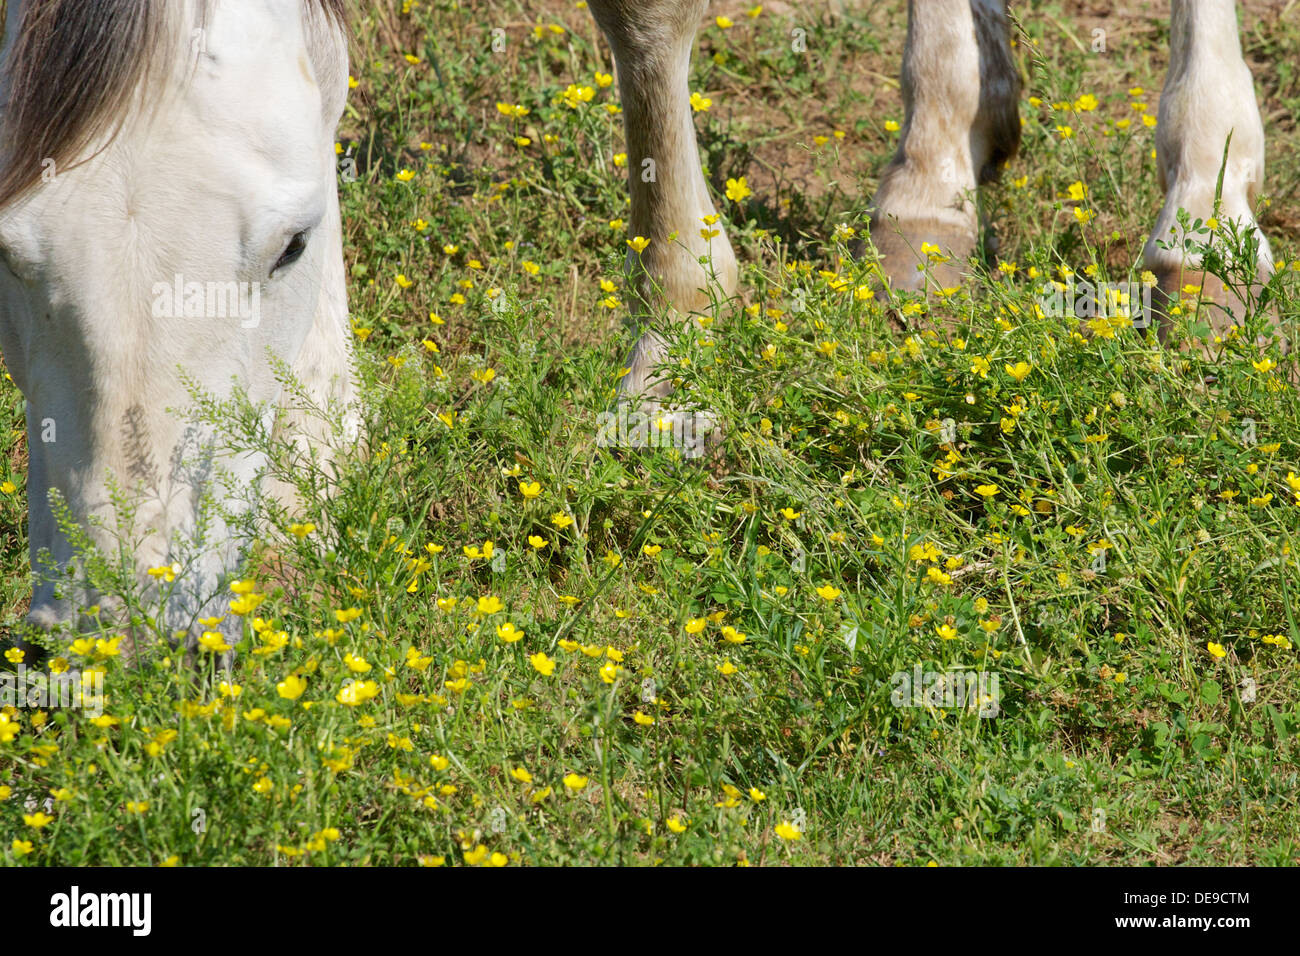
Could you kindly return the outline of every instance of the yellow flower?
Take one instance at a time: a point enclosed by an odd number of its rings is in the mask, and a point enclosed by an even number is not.
[[[729,625],[722,627],[722,635],[728,643],[737,644],[743,644],[746,640],[746,634]]]
[[[589,86],[580,87],[570,83],[560,97],[569,108],[576,109],[582,102],[590,102],[594,96],[595,90]]]
[[[357,673],[365,673],[373,668],[364,658],[349,653],[344,656],[344,662],[350,671]]]
[[[265,598],[263,594],[251,593],[229,602],[229,608],[232,613],[238,616],[243,616],[250,613],[262,604]]]
[[[175,579],[176,575],[180,573],[182,567],[177,562],[170,565],[155,567],[148,570],[147,573],[156,579],[161,578],[167,583],[172,583]]]
[[[504,643],[514,643],[520,640],[524,637],[524,632],[515,627],[510,621],[498,626],[496,630],[498,636]]]
[[[839,598],[842,592],[829,584],[816,588],[816,593],[825,600],[829,602],[834,601]]]
[[[276,685],[277,694],[281,697],[290,700],[297,700],[305,691],[307,684],[303,678],[296,674],[290,674]]]
[[[344,686],[336,695],[336,701],[347,706],[357,706],[379,695],[379,686],[373,681],[367,680],[365,681],[355,681]]]
[[[777,836],[786,841],[796,841],[802,839],[802,834],[800,830],[788,821],[784,821],[775,826],[775,832]]]
[[[45,814],[42,810],[34,814],[22,814],[23,823],[35,829],[43,828],[53,821],[55,817]]]
[[[1225,657],[1227,652],[1223,646],[1217,643],[1210,642],[1206,645],[1209,653],[1215,657],[1221,659]]]
[[[600,668],[598,672],[603,682],[610,684],[614,683],[623,673],[624,669],[613,662],[609,661]]]
[[[671,832],[679,834],[686,831],[689,820],[683,820],[677,816],[673,816],[666,821],[666,825]]]
[[[563,778],[563,782],[566,788],[575,792],[580,791],[586,787],[588,783],[588,777],[571,772]]]
[[[655,722],[654,718],[647,715],[638,710],[634,712],[633,717],[634,722],[642,726],[652,726]]]
[[[689,619],[684,628],[688,634],[697,634],[703,631],[706,625],[706,619],[702,618]]]
[[[990,498],[1000,493],[999,487],[995,484],[982,484],[975,487],[975,492],[985,498]]]
[[[530,784],[533,779],[531,774],[524,767],[516,767],[511,770],[511,776],[516,780],[525,784]]]
[[[503,610],[504,606],[500,599],[494,595],[489,595],[478,598],[477,603],[477,609],[478,613],[485,616],[497,613]]]
[[[944,640],[952,640],[958,638],[958,633],[955,627],[949,624],[937,625],[935,630],[939,637]]]
[[[635,252],[639,254],[650,244],[650,240],[639,235],[625,241],[627,245]]]
[[[541,651],[529,656],[529,661],[535,670],[544,676],[550,676],[554,671],[556,662]]]
[[[474,546],[465,546],[462,548],[464,555],[472,560],[484,559],[482,560],[490,560],[494,553],[494,545],[492,541],[485,541],[481,549]]]
[[[401,182],[408,182],[414,177],[415,173],[407,169],[401,169],[395,176],[396,179]]]
[[[223,653],[231,649],[230,645],[225,643],[223,635],[218,632],[206,631],[201,634],[198,640],[199,646],[205,651],[215,653]]]
[[[1004,366],[1006,372],[1018,382],[1022,382],[1033,370],[1033,366],[1029,363],[1023,361],[1019,361],[1013,365],[1008,364]]]
[[[737,178],[730,178],[726,180],[726,187],[725,194],[727,198],[735,202],[739,202],[752,195],[752,191],[747,184],[746,178],[744,176]]]
[[[407,652],[405,660],[406,665],[418,671],[425,671],[432,662],[433,657],[421,655],[415,647],[410,647]]]
[[[698,92],[692,92],[690,98],[690,105],[695,112],[706,111],[712,106],[712,100],[704,96]]]

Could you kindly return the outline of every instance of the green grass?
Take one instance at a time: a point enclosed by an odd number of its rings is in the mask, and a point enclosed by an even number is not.
[[[355,20],[354,89],[340,140],[359,160],[360,180],[342,187],[351,301],[366,394],[369,455],[347,455],[333,499],[310,492],[319,476],[261,438],[239,402],[199,404],[236,442],[265,447],[312,502],[297,514],[275,514],[244,575],[264,601],[250,612],[228,685],[208,652],[193,666],[162,646],[125,665],[109,645],[53,648],[72,665],[104,668],[109,722],[73,711],[14,711],[0,730],[0,860],[36,864],[792,863],[1285,864],[1300,859],[1296,562],[1300,440],[1294,359],[1247,333],[1199,347],[1205,318],[1189,305],[1169,348],[1119,321],[1080,336],[1075,322],[1036,313],[1039,286],[1063,266],[1118,281],[1137,280],[1141,245],[1160,201],[1141,103],[1154,115],[1163,68],[1163,5],[1117,29],[1103,58],[1063,35],[1064,16],[1027,20],[1017,49],[1026,83],[1024,151],[982,201],[999,234],[1001,261],[959,292],[903,304],[910,331],[895,332],[878,299],[858,297],[871,275],[846,252],[880,165],[893,148],[903,3],[807,22],[808,54],[790,51],[790,22],[768,12],[702,31],[693,87],[714,101],[696,120],[720,209],[742,261],[741,299],[672,334],[680,395],[721,417],[723,446],[703,463],[666,450],[615,455],[595,442],[631,334],[620,326],[625,234],[608,223],[626,216],[616,89],[594,81],[611,66],[587,13],[568,5],[437,3],[369,3]],[[1280,262],[1296,261],[1296,76],[1283,69],[1257,76],[1271,140],[1264,224]],[[4,608],[16,620],[26,596],[21,396],[4,391],[9,494],[0,496]],[[998,677],[999,714],[891,703],[895,676],[917,668],[982,670]],[[1247,21],[1247,55],[1284,57],[1300,39],[1295,13],[1284,22]],[[1287,335],[1295,336],[1300,267],[1285,266],[1268,288]],[[723,181],[744,175],[755,194],[737,203],[723,198]],[[38,829],[23,818],[53,793],[52,821]],[[343,688],[355,677],[375,696],[350,704]],[[570,83],[594,88],[574,109],[561,96]],[[1096,110],[1052,110],[1091,92]]]

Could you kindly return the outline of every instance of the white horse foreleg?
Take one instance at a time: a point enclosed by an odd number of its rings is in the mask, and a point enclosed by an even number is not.
[[[642,251],[629,250],[627,268],[639,317],[646,318],[664,304],[684,316],[692,311],[709,309],[711,284],[716,282],[725,296],[733,293],[737,284],[737,261],[721,224],[705,224],[715,213],[701,168],[690,104],[689,67],[695,34],[708,0],[590,0],[591,11],[611,46],[616,64],[625,126],[631,202],[629,235],[650,240]],[[631,371],[619,381],[620,398],[663,398],[672,385],[654,373],[666,354],[662,338],[644,330],[627,361]]]
[[[1183,235],[1177,221],[1179,208],[1187,211],[1192,220],[1214,217],[1216,188],[1221,167],[1223,179],[1217,231],[1221,234],[1229,220],[1260,235],[1257,265],[1261,279],[1273,271],[1270,246],[1259,230],[1252,213],[1257,191],[1264,178],[1264,133],[1250,72],[1241,55],[1234,0],[1172,0],[1170,64],[1159,107],[1156,142],[1159,182],[1167,196],[1144,249],[1144,267],[1155,274],[1160,292],[1161,338],[1168,332],[1166,308],[1179,302],[1186,286],[1202,287],[1204,295],[1231,310],[1237,325],[1245,312],[1239,298],[1223,289],[1221,281],[1200,271],[1201,256],[1183,252]],[[1215,308],[1215,327],[1226,327],[1232,320]],[[1229,150],[1224,163],[1225,144]]]
[[[897,152],[883,172],[872,206],[871,238],[881,256],[882,267],[893,288],[920,289],[926,284],[920,265],[929,264],[935,281],[944,286],[957,284],[965,257],[976,247],[979,226],[974,198],[977,185],[996,179],[1004,163],[1016,152],[1021,138],[1017,104],[1021,83],[1011,56],[1005,0],[909,0],[908,29],[901,74],[905,116]],[[934,256],[923,254],[922,245],[940,250]]]

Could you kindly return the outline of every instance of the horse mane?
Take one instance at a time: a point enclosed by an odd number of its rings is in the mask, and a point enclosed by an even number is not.
[[[10,6],[23,2],[15,37],[5,37],[10,53],[8,67],[0,82],[4,118],[0,122],[0,151],[4,165],[0,172],[0,209],[17,199],[39,180],[50,159],[59,173],[72,166],[92,144],[117,134],[137,92],[167,78],[183,45],[176,40],[176,0],[8,0]],[[341,29],[346,21],[345,0],[301,0],[310,9]],[[198,0],[205,23],[209,0]]]

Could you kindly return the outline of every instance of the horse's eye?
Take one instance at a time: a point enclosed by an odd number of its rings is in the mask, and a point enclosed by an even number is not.
[[[271,271],[272,275],[281,268],[291,264],[299,259],[306,248],[307,242],[307,231],[300,231],[293,236]]]

